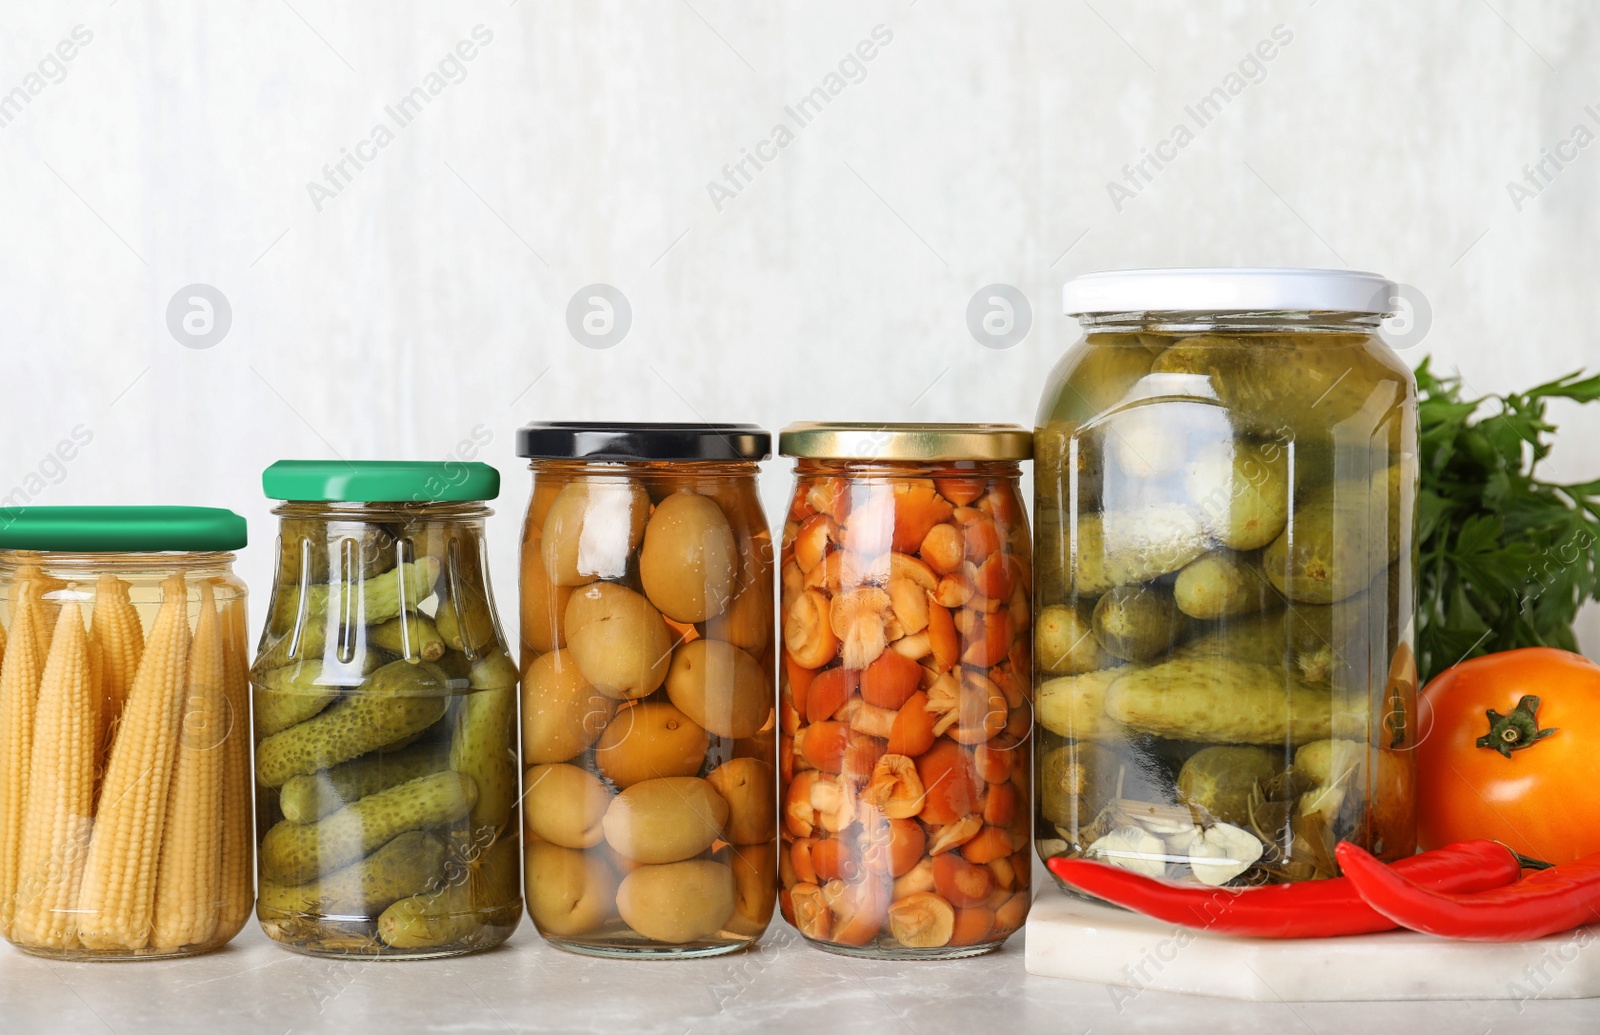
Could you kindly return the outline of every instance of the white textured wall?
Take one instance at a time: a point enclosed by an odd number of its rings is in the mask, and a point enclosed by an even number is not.
[[[1600,146],[1585,146],[1540,194],[1514,206],[1505,184],[1579,126],[1600,134],[1600,15],[1587,4],[1501,0],[1478,3],[1167,3],[729,2],[725,0],[407,4],[121,2],[0,7],[0,93],[17,86],[81,24],[93,39],[0,130],[0,337],[7,390],[0,411],[0,496],[31,484],[42,503],[175,502],[228,505],[250,516],[254,541],[243,574],[264,591],[273,525],[259,490],[259,469],[280,456],[447,457],[480,423],[494,434],[485,454],[508,478],[495,535],[503,602],[511,603],[515,527],[527,481],[512,453],[512,429],[529,418],[753,420],[774,428],[798,418],[1031,420],[1041,377],[1076,332],[1058,312],[1059,285],[1073,273],[1109,267],[1173,264],[1345,265],[1378,270],[1420,289],[1432,305],[1432,328],[1407,358],[1431,351],[1484,392],[1599,363],[1600,298],[1594,289]],[[707,189],[881,24],[893,35],[849,85],[719,212]],[[1119,211],[1106,188],[1277,29],[1282,45],[1236,98]],[[1017,285],[1035,307],[1032,332],[1007,352],[980,348],[965,328],[967,299],[992,281]],[[620,287],[634,310],[630,334],[608,351],[579,347],[564,314],[576,288],[597,281]],[[166,327],[168,299],[193,281],[220,288],[234,310],[229,335],[205,351],[180,347]],[[493,37],[410,125],[397,129],[385,113],[478,26]],[[395,138],[318,212],[306,185],[386,121]],[[1572,425],[1553,467],[1572,479],[1600,474],[1600,414]],[[94,438],[53,483],[29,477],[79,424]],[[786,491],[787,463],[773,463],[766,488],[770,508]]]

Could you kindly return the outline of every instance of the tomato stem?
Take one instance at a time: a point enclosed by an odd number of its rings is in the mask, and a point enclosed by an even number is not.
[[[1476,740],[1476,746],[1495,750],[1509,759],[1513,751],[1521,750],[1556,732],[1558,728],[1541,729],[1536,718],[1541,699],[1535,695],[1523,695],[1511,713],[1503,715],[1492,709],[1486,711],[1490,732]]]

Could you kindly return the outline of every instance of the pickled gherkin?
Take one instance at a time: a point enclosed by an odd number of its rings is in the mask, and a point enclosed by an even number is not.
[[[318,910],[330,915],[362,914],[384,910],[395,901],[421,893],[435,881],[447,858],[446,847],[436,836],[413,830],[395,837],[369,856],[311,882],[296,885],[262,880],[258,898],[258,914],[269,926],[283,916]]]
[[[1158,586],[1119,586],[1101,597],[1093,610],[1093,626],[1097,641],[1105,652],[1126,661],[1144,661],[1169,648],[1183,635],[1188,623],[1187,617],[1179,611],[1170,591]]]
[[[1085,608],[1055,604],[1041,608],[1035,621],[1034,638],[1034,657],[1039,668],[1047,673],[1072,675],[1109,667],[1114,661],[1100,646],[1094,635],[1091,615]]]
[[[1106,690],[1105,714],[1133,730],[1169,738],[1202,742],[1260,744],[1304,743],[1365,728],[1367,716],[1341,713],[1334,708],[1327,690],[1313,687],[1272,666],[1225,658],[1179,659],[1145,667],[1114,680]]]
[[[1184,614],[1197,619],[1228,618],[1263,611],[1277,603],[1278,597],[1253,558],[1225,549],[1217,549],[1207,553],[1183,568],[1179,573],[1172,589],[1175,604]]]
[[[1396,288],[1374,275],[1340,271],[1200,270],[1096,274],[1067,286],[1068,311],[1080,315],[1086,335],[1052,371],[1035,425],[1034,707],[1038,724],[1036,841],[1041,856],[1086,855],[1173,879],[1248,885],[1338,876],[1335,844],[1348,839],[1390,860],[1413,850],[1414,759],[1403,748],[1414,729],[1415,691],[1391,675],[1409,665],[1417,455],[1415,392],[1411,376],[1376,333]],[[1261,299],[1247,311],[1203,307],[1210,290],[1225,299]],[[1302,310],[1276,303],[1290,297],[1327,300]]]
[[[265,787],[280,787],[292,776],[310,774],[375,750],[391,748],[397,740],[419,733],[443,717],[448,706],[445,676],[430,665],[398,661],[377,670],[353,693],[302,722],[264,738],[257,746],[257,778]],[[267,688],[266,694],[283,693]]]
[[[1208,541],[1200,518],[1193,509],[1182,505],[1158,505],[1143,509],[1111,514],[1081,514],[1073,554],[1076,561],[1069,574],[1069,588],[1079,596],[1096,596],[1118,586],[1135,585],[1177,571],[1207,551]]]
[[[295,463],[276,464],[265,477],[268,493],[284,500],[277,586],[254,672],[260,918],[270,938],[311,955],[402,957],[451,955],[489,947],[507,938],[523,911],[516,863],[521,857],[517,763],[516,669],[500,635],[479,544],[498,477],[481,463]],[[337,493],[393,493],[393,502],[341,501]]]
[[[279,799],[280,808],[285,818],[296,823],[313,822],[363,797],[449,767],[449,753],[447,745],[432,743],[410,745],[394,751],[380,750],[311,774],[290,777],[281,788]]]

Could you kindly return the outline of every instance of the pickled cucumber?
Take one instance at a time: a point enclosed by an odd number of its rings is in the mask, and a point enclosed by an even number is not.
[[[1096,596],[1117,586],[1144,582],[1177,571],[1206,552],[1209,544],[1204,527],[1195,512],[1184,505],[1162,504],[1136,510],[1107,514],[1080,514],[1069,589],[1079,595]]]
[[[1364,706],[1359,713],[1336,708],[1328,689],[1309,686],[1280,668],[1224,657],[1177,659],[1143,667],[1116,678],[1105,691],[1104,711],[1112,720],[1137,731],[1187,741],[1270,745],[1287,743],[1302,744],[1336,735],[1366,736],[1368,719]]]
[[[486,599],[480,593],[465,589],[460,596],[448,594],[442,596],[435,617],[437,628],[445,643],[454,650],[463,651],[470,656],[499,640],[492,611]]]
[[[298,823],[314,822],[363,797],[451,767],[449,747],[443,743],[431,742],[411,746],[395,751],[376,751],[312,774],[291,776],[282,786],[279,796],[280,810],[288,821]]]
[[[1393,378],[1370,349],[1366,335],[1294,335],[1250,334],[1234,336],[1203,334],[1177,340],[1152,361],[1152,372],[1206,374],[1217,397],[1246,430],[1259,433],[1325,434],[1327,429],[1369,405],[1373,384],[1392,385]]]
[[[445,652],[446,644],[433,620],[419,613],[409,612],[368,628],[366,636],[368,645],[407,658],[419,658],[434,662]]]
[[[307,775],[351,759],[422,730],[439,720],[447,709],[445,676],[429,662],[394,661],[377,670],[353,693],[308,720],[262,739],[257,746],[257,777],[265,787],[280,787],[293,775]]]
[[[450,749],[450,768],[471,777],[479,792],[470,817],[473,831],[500,831],[507,827],[518,798],[517,763],[515,757],[517,672],[509,657],[498,651],[490,658],[482,659],[472,667],[470,679],[473,684],[488,683],[463,695]]]
[[[1075,607],[1061,604],[1053,604],[1040,609],[1035,623],[1034,638],[1034,658],[1042,670],[1051,674],[1072,675],[1109,667],[1114,661],[1100,646],[1094,635],[1090,610],[1082,606]]]
[[[256,677],[258,691],[254,696],[255,731],[258,737],[274,734],[306,720],[322,711],[340,694],[341,688],[357,686],[383,663],[382,656],[374,652],[364,654],[357,665],[328,664],[318,658],[311,658],[279,668],[265,670]]]
[[[468,883],[472,896],[472,906],[483,916],[486,923],[504,926],[516,926],[522,910],[522,852],[519,838],[513,833],[499,836],[468,865]]]
[[[1075,488],[1077,501],[1086,502],[1099,498],[1103,482],[1103,465],[1096,450],[1084,448],[1078,439],[1081,429],[1075,422],[1052,421],[1035,430],[1034,469],[1041,474],[1037,484],[1040,491],[1038,513],[1065,508]]]
[[[1042,751],[1038,771],[1041,815],[1053,824],[1065,827],[1077,823],[1086,823],[1118,796],[1143,799],[1156,793],[1160,781],[1152,780],[1125,763],[1114,749],[1101,743],[1081,741]]]
[[[1178,574],[1172,593],[1176,606],[1186,615],[1199,619],[1229,618],[1263,611],[1278,601],[1278,595],[1269,584],[1254,558],[1226,549],[1218,549],[1204,555],[1183,568]]]
[[[322,656],[331,635],[336,639],[341,628],[361,623],[380,624],[398,616],[404,610],[414,610],[432,591],[441,569],[440,561],[434,557],[424,557],[354,584],[312,584],[305,587],[303,597],[290,597],[287,604],[296,609],[293,617],[275,618],[269,627],[285,627],[293,630],[278,639],[259,655],[254,666],[257,671],[284,665],[295,659],[308,660]],[[304,615],[298,610],[303,605]]]
[[[352,615],[369,625],[383,622],[398,616],[405,610],[415,610],[420,602],[432,593],[442,567],[438,557],[427,556],[402,565],[397,569],[370,576],[359,584],[311,585],[307,591],[308,616],[334,615]]]
[[[1097,641],[1107,653],[1127,661],[1143,661],[1172,646],[1183,634],[1189,620],[1178,610],[1170,591],[1154,586],[1124,586],[1113,589],[1100,598],[1093,611],[1093,627]]]
[[[421,894],[394,902],[378,917],[377,928],[379,938],[390,947],[406,949],[433,948],[448,945],[468,937],[481,926],[481,920],[473,910],[470,890],[458,883],[434,892]]]
[[[1226,546],[1247,552],[1268,545],[1283,532],[1289,515],[1288,452],[1276,443],[1261,444],[1225,439],[1208,447],[1190,464],[1185,474],[1188,497],[1203,517],[1208,531]]]
[[[1087,421],[1122,402],[1133,388],[1151,371],[1155,355],[1136,335],[1096,336],[1093,344],[1100,346],[1085,350],[1072,368],[1061,371],[1064,382],[1057,408],[1044,417],[1050,421]]]
[[[1398,511],[1400,465],[1395,465],[1373,477],[1372,483],[1336,484],[1329,495],[1310,500],[1298,507],[1293,525],[1267,547],[1262,556],[1263,567],[1272,584],[1293,601],[1315,604],[1332,604],[1362,591],[1398,556],[1402,539]]]
[[[1044,682],[1039,688],[1035,705],[1036,718],[1040,725],[1061,736],[1081,740],[1114,740],[1126,735],[1127,730],[1108,716],[1105,710],[1106,692],[1119,677],[1137,670],[1135,665],[1074,675],[1058,677]]]
[[[380,524],[315,521],[285,517],[280,524],[279,537],[281,547],[278,586],[292,586],[302,582],[313,583],[329,581],[330,572],[336,570],[362,571],[369,576],[392,570],[398,561],[398,539],[390,528]]]
[[[1178,797],[1183,803],[1203,808],[1216,820],[1248,828],[1250,824],[1249,804],[1253,793],[1277,776],[1283,769],[1280,756],[1259,747],[1243,746],[1209,746],[1187,759],[1177,777]]]
[[[261,843],[261,865],[264,878],[287,884],[304,883],[327,871],[340,869],[364,857],[402,833],[446,825],[466,817],[478,795],[471,779],[453,771],[428,775],[365,797],[309,825],[283,821],[270,828]]]
[[[260,885],[257,908],[263,921],[301,914],[334,917],[366,918],[385,909],[390,903],[422,893],[439,880],[448,855],[444,844],[436,837],[423,831],[410,831],[395,837],[369,856],[308,883],[289,885],[263,879]]]

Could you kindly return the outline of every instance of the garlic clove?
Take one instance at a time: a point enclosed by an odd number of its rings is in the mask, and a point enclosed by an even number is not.
[[[1121,826],[1091,843],[1085,854],[1144,875],[1158,878],[1165,875],[1167,866],[1167,853],[1164,843],[1152,834],[1137,826]]]
[[[1263,843],[1251,833],[1233,824],[1218,823],[1197,833],[1187,845],[1188,862],[1195,878],[1208,885],[1221,886],[1243,873],[1260,859],[1264,851]]]

